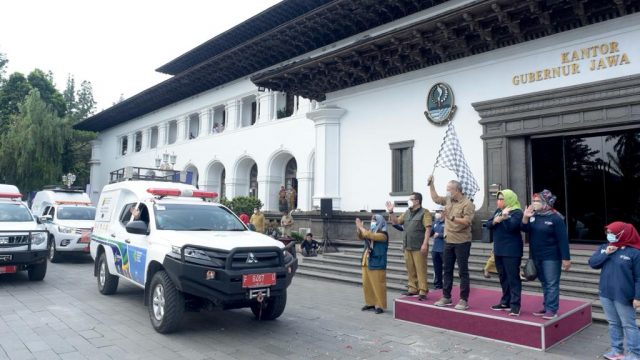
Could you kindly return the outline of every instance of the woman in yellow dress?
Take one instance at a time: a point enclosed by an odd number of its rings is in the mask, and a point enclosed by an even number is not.
[[[386,275],[388,240],[387,228],[385,219],[381,215],[377,214],[372,217],[369,231],[364,227],[362,220],[356,218],[356,225],[358,237],[364,241],[364,249],[361,261],[362,271],[362,279],[365,304],[361,311],[374,310],[376,314],[382,314],[387,306]]]

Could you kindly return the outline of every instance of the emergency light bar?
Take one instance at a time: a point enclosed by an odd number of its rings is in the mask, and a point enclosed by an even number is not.
[[[11,199],[20,198],[23,196],[19,193],[0,193],[0,198],[9,198]]]
[[[90,202],[80,201],[56,201],[55,203],[59,205],[91,205],[91,203]]]
[[[147,192],[153,195],[160,196],[173,196],[186,197],[209,198],[215,198],[219,196],[216,192],[200,191],[202,190],[183,189],[183,190],[171,188],[148,188]]]

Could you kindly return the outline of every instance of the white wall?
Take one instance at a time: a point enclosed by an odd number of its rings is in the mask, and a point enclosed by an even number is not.
[[[437,82],[445,82],[453,88],[457,110],[453,122],[469,165],[481,189],[475,197],[478,208],[482,205],[485,190],[482,132],[478,115],[470,104],[475,102],[574,85],[640,73],[640,47],[636,46],[640,34],[640,15],[636,14],[535,41],[431,67],[426,69],[329,94],[323,105],[335,106],[348,110],[341,121],[341,168],[340,191],[342,198],[341,208],[354,210],[365,209],[384,209],[385,200],[407,200],[407,196],[391,197],[391,151],[388,143],[415,139],[413,158],[414,190],[424,194],[426,207],[433,207],[425,181],[433,168],[446,128],[433,125],[423,115],[426,105],[426,94],[430,87]],[[561,53],[611,41],[619,42],[619,54],[627,53],[630,64],[594,71],[589,71],[589,60],[579,61],[581,70],[579,74],[516,86],[511,82],[514,75],[561,65]],[[442,194],[448,180],[456,178],[448,169],[438,168],[435,170],[436,188]]]

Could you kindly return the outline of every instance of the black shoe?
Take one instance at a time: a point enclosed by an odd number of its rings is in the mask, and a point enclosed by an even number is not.
[[[509,310],[509,315],[512,316],[516,317],[520,315],[520,308],[518,307],[511,307],[510,312]]]
[[[418,300],[421,301],[425,301],[427,298],[426,294],[420,294],[422,295],[418,295]]]
[[[441,290],[442,288],[442,286],[434,286],[433,289],[437,290]]]
[[[501,304],[497,304],[492,306],[491,307],[492,310],[501,311],[506,311],[510,309],[511,308],[507,305]]]
[[[376,308],[375,310],[375,314],[380,314],[384,312],[382,308]]]
[[[419,294],[415,293],[412,293],[407,291],[402,293],[401,294],[401,295],[406,296],[415,296]]]
[[[364,306],[360,309],[363,311],[371,310],[375,308],[375,306],[367,305]]]

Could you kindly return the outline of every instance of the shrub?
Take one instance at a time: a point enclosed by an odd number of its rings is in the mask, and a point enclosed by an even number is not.
[[[302,242],[304,238],[300,233],[293,231],[291,232],[291,236],[297,243],[301,243]]]
[[[238,196],[229,201],[228,199],[224,198],[220,200],[221,204],[226,206],[232,210],[237,214],[246,213],[244,214],[251,215],[254,208],[261,208],[263,205],[261,201],[257,198],[246,196]]]

